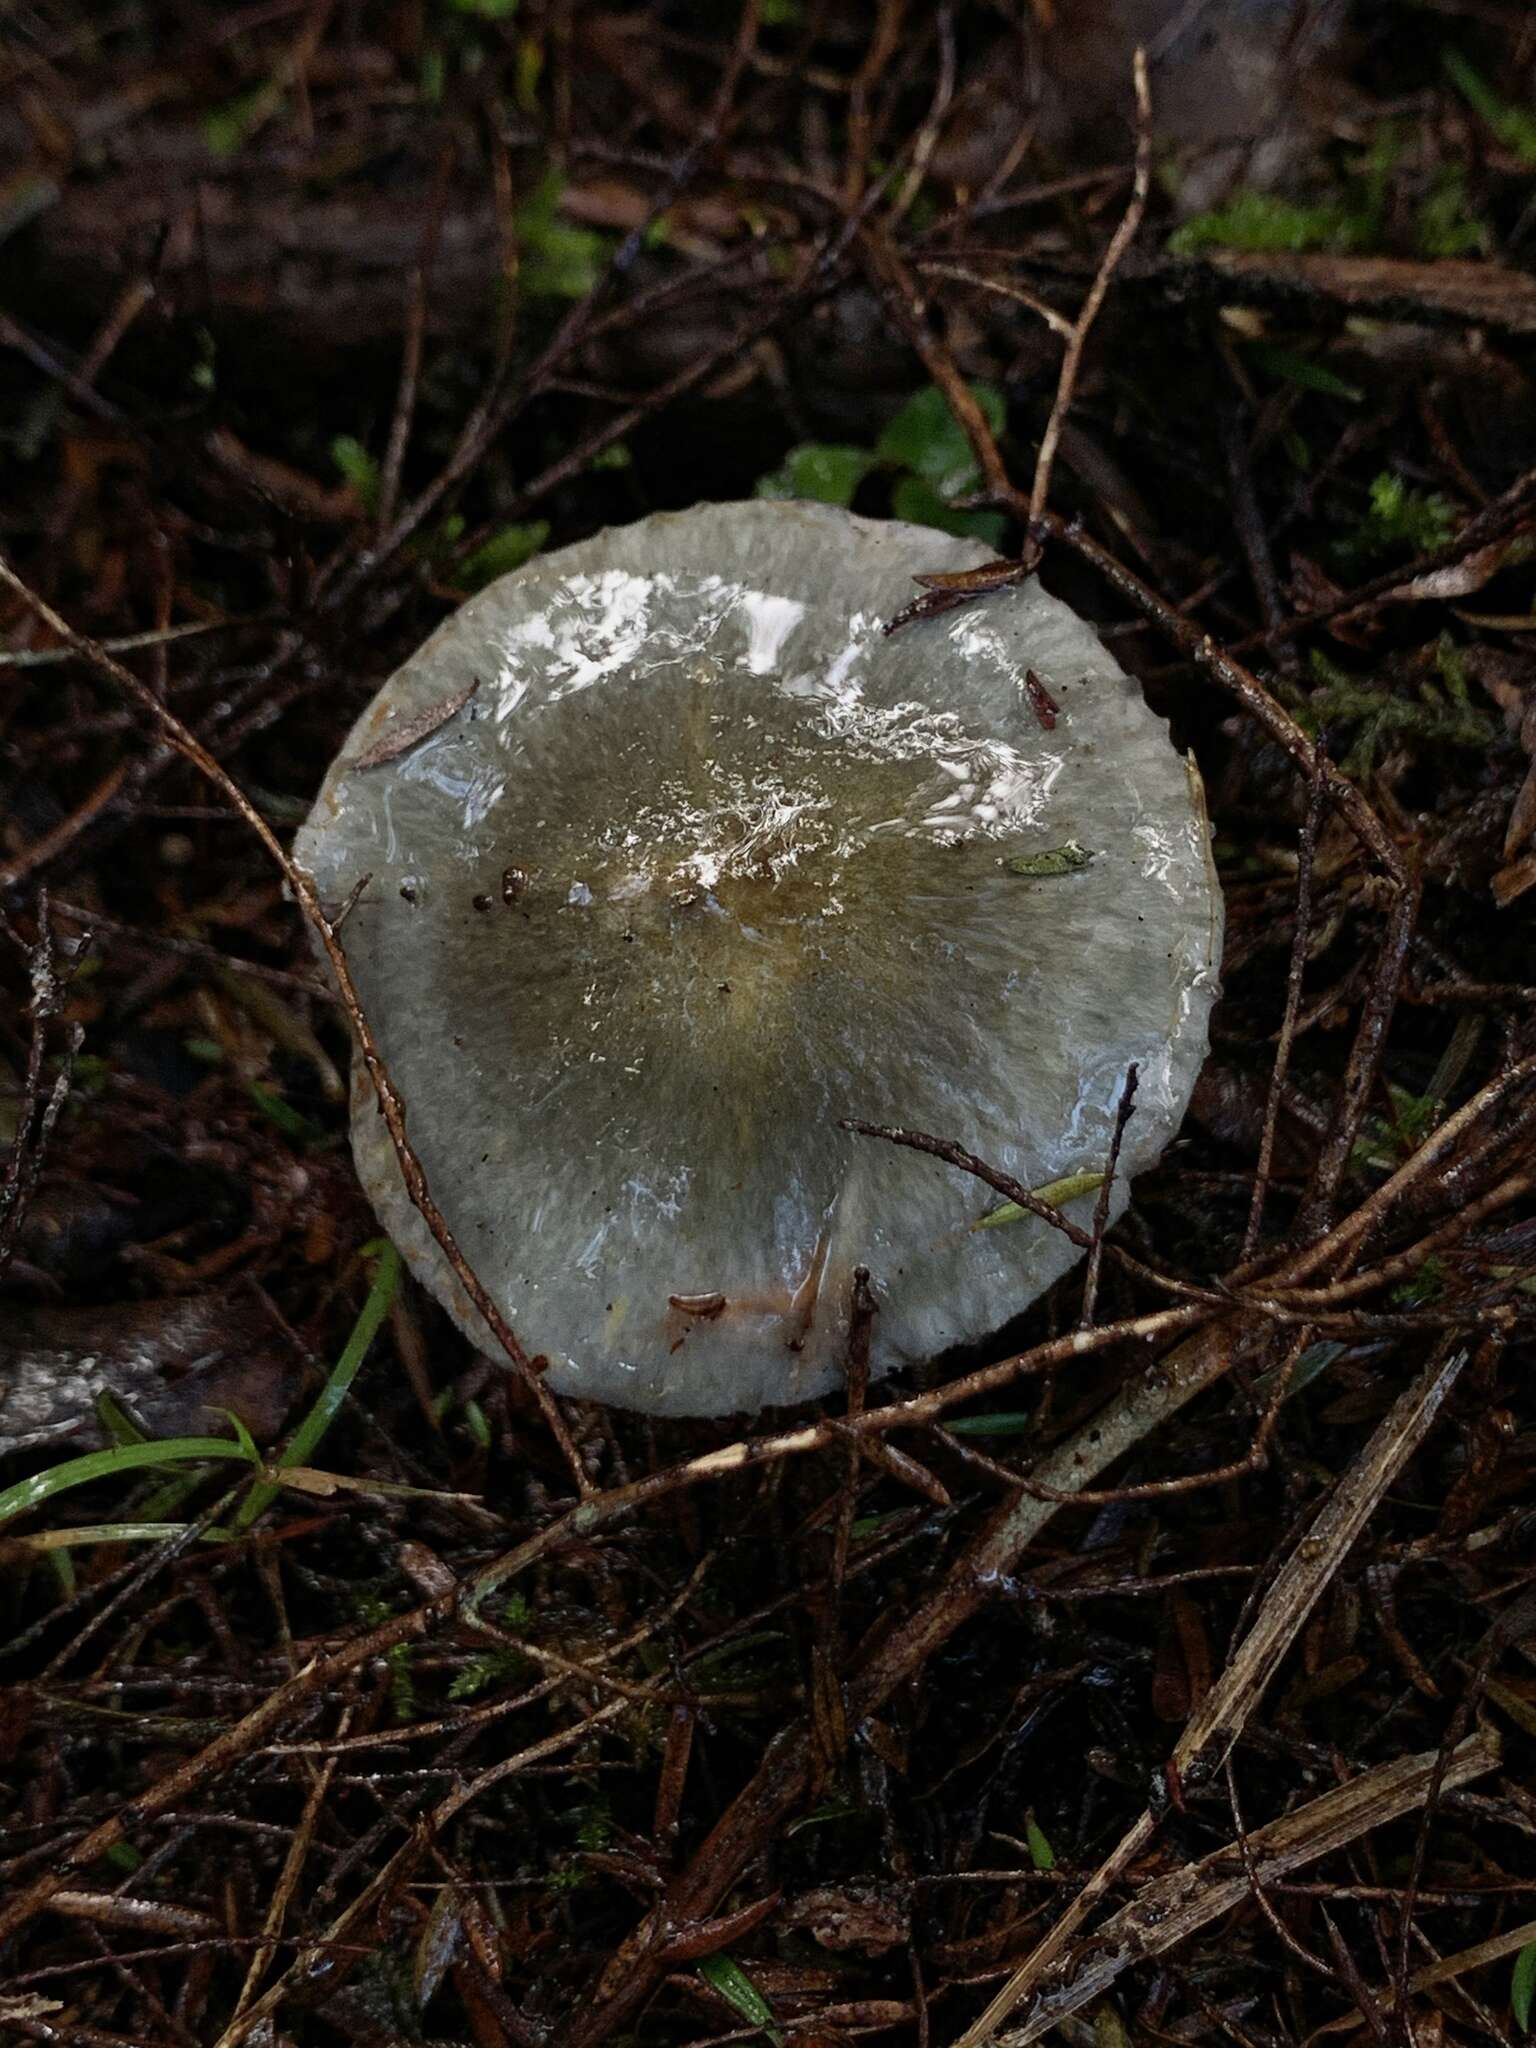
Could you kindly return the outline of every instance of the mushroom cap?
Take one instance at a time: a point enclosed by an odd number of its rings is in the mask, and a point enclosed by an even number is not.
[[[903,1126],[951,1138],[1032,1187],[1103,1168],[1129,1063],[1140,1067],[1111,1213],[1176,1131],[1206,1050],[1222,919],[1198,780],[1091,628],[1032,580],[885,636],[917,573],[971,568],[988,557],[978,543],[808,503],[762,501],[656,515],[535,560],[467,601],[379,691],[331,769],[293,851],[332,906],[369,878],[342,931],[360,996],[407,1109],[410,1139],[462,1250],[558,1393],[671,1415],[715,1415],[799,1401],[837,1386],[845,1365],[853,1268],[869,1267],[878,1304],[870,1369],[879,1374],[991,1335],[1080,1257],[1066,1235],[1033,1218],[975,1231],[991,1201],[975,1180],[930,1157],[841,1130],[842,1117]],[[411,1202],[365,1075],[354,1067],[353,1145],[361,1182],[410,1267],[473,1340],[496,1347]],[[1060,710],[1047,730],[1025,676],[1032,669]],[[1093,1194],[1067,1205],[1086,1223]]]

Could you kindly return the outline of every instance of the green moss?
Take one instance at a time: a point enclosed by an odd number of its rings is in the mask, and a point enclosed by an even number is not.
[[[1168,245],[1173,254],[1190,255],[1212,247],[1252,252],[1328,250],[1334,252],[1358,251],[1371,245],[1378,232],[1378,222],[1369,206],[1332,201],[1306,205],[1273,194],[1244,189],[1237,192],[1225,206],[1191,218],[1173,233]]]
[[[1455,535],[1457,514],[1455,506],[1444,495],[1410,486],[1395,471],[1381,471],[1369,485],[1367,508],[1351,526],[1334,538],[1330,551],[1336,564],[1348,574],[1356,574],[1395,554],[1417,554],[1443,548]]]
[[[330,445],[331,460],[344,479],[353,489],[364,508],[371,512],[376,509],[379,497],[380,473],[378,462],[358,439],[350,435],[335,436]]]
[[[1457,166],[1443,166],[1435,175],[1428,194],[1419,206],[1416,223],[1416,239],[1419,252],[1430,259],[1488,255],[1493,238],[1489,224],[1470,210],[1465,173]]]
[[[1342,764],[1347,774],[1367,776],[1391,741],[1406,741],[1425,748],[1451,746],[1481,752],[1498,738],[1494,720],[1467,701],[1465,686],[1448,682],[1444,690],[1426,675],[1415,696],[1375,686],[1342,669],[1319,650],[1313,650],[1309,662],[1316,685],[1298,708],[1301,721],[1309,730],[1353,731],[1353,738]],[[1436,661],[1442,677],[1446,675],[1444,654]]]

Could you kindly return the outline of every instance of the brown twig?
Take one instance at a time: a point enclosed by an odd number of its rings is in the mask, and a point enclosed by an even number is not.
[[[1249,1213],[1239,1259],[1245,1261],[1252,1255],[1258,1241],[1272,1164],[1281,1102],[1295,1036],[1312,928],[1311,919],[1313,868],[1322,813],[1323,787],[1321,776],[1315,771],[1311,779],[1307,811],[1298,845],[1297,886],[1293,936],[1284,1009],[1267,1091],[1263,1124]],[[1316,760],[1322,760],[1321,740],[1316,743]]]
[[[1054,464],[1064,425],[1071,407],[1087,339],[1115,273],[1141,226],[1148,200],[1152,160],[1152,110],[1146,50],[1138,46],[1132,62],[1137,112],[1137,144],[1132,194],[1125,213],[1109,243],[1077,319],[1063,358],[1056,392],[1039,449],[1028,505],[1027,530],[1031,535],[1046,512]]]
[[[1078,1327],[1087,1328],[1093,1325],[1105,1237],[1114,1182],[1126,1127],[1133,1112],[1139,1073],[1138,1064],[1133,1061],[1128,1067],[1118,1104],[1104,1175],[1097,1195],[1091,1229],[1091,1238],[1085,1270],[1083,1300]]]
[[[1037,294],[1027,289],[946,260],[918,256],[913,259],[913,268],[923,275],[942,278],[1001,296],[1024,306],[1042,320],[1049,330],[1065,340],[1071,338],[1074,331],[1073,323]]]
[[[31,988],[29,1007],[31,1027],[16,1124],[0,1186],[0,1276],[4,1273],[14,1254],[15,1240],[38,1180],[51,1137],[69,1091],[74,1059],[84,1038],[83,1028],[77,1024],[69,1030],[59,1072],[46,1092],[42,1081],[49,1027],[63,1009],[69,980],[58,973],[48,894],[40,890],[36,907],[37,937],[29,944],[0,910],[0,930],[19,948],[26,962]],[[77,943],[76,966],[91,942],[87,931]]]
[[[334,1754],[325,1756],[315,1770],[280,1873],[269,1900],[263,1924],[261,1941],[253,1952],[229,2022],[220,2036],[215,2048],[235,2048],[249,2030],[242,2019],[258,1993],[260,1984],[276,1952],[278,1941],[339,1760]],[[355,1710],[350,1703],[342,1708],[338,1723],[338,1736],[344,1739]]]

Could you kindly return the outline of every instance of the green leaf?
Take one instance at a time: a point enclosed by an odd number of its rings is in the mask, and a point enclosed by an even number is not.
[[[705,1958],[697,1964],[698,1973],[743,2019],[762,2030],[771,2042],[781,2045],[784,2035],[773,2024],[773,2014],[770,2007],[739,1965],[728,1955],[721,1954]]]
[[[222,1416],[230,1424],[242,1452],[253,1465],[261,1465],[261,1454],[245,1422],[235,1411],[225,1408],[210,1411]]]
[[[929,484],[945,501],[964,496],[977,488],[979,476],[970,445],[943,392],[936,385],[916,394],[887,426],[877,444],[876,453],[880,461],[909,470]],[[997,388],[978,382],[969,387],[994,434],[1002,433],[1006,420],[1006,403]]]
[[[892,493],[892,516],[909,523],[933,527],[956,536],[979,538],[995,551],[1001,550],[1007,525],[1002,515],[983,511],[954,510],[930,483],[920,477],[908,476],[897,481]]]
[[[1453,48],[1442,51],[1442,63],[1448,75],[1471,107],[1487,124],[1501,144],[1527,163],[1536,165],[1536,113],[1502,100],[1487,84],[1466,57]]]
[[[352,486],[364,508],[370,511],[376,509],[379,495],[380,473],[378,463],[361,442],[353,436],[343,434],[335,437],[329,446],[332,461],[346,482]]]
[[[690,1682],[697,1689],[744,1689],[760,1683],[786,1662],[786,1640],[779,1632],[769,1629],[744,1634],[705,1652],[689,1665]]]
[[[949,1434],[961,1437],[1017,1436],[1028,1433],[1034,1427],[1034,1417],[1030,1414],[1018,1411],[1004,1411],[995,1413],[955,1418],[944,1425]]]
[[[246,1085],[249,1097],[262,1114],[286,1137],[298,1145],[319,1142],[325,1135],[324,1131],[264,1084],[251,1080]]]
[[[1308,1347],[1297,1360],[1288,1377],[1286,1388],[1286,1399],[1292,1398],[1318,1379],[1346,1348],[1345,1344],[1336,1340],[1327,1340]]]
[[[850,1534],[856,1540],[861,1540],[893,1522],[904,1518],[909,1511],[905,1509],[896,1509],[856,1517],[850,1527]]]
[[[217,155],[226,156],[235,153],[243,144],[255,126],[275,105],[273,83],[269,80],[231,100],[205,117],[203,123],[204,136],[210,150]]]
[[[1058,847],[1027,855],[1009,856],[1002,864],[1008,873],[1029,878],[1053,877],[1079,871],[1087,867],[1095,855],[1073,840]]]
[[[1248,355],[1263,369],[1304,389],[1358,403],[1364,395],[1361,390],[1303,353],[1268,343],[1250,344]]]
[[[1523,2032],[1529,2032],[1533,2005],[1536,2000],[1536,1942],[1525,1944],[1516,1954],[1511,1983],[1511,2007],[1515,2020]]]
[[[143,1443],[150,1440],[147,1434],[123,1408],[111,1390],[104,1387],[96,1394],[93,1406],[97,1420],[104,1434],[115,1444]]]
[[[860,483],[875,463],[870,450],[839,444],[805,443],[791,449],[781,467],[760,478],[755,487],[755,496],[770,499],[808,499],[845,508],[850,505]]]
[[[1053,1849],[1046,1835],[1039,1825],[1032,1809],[1026,1815],[1026,1840],[1034,1869],[1041,1871],[1050,1871],[1056,1868],[1056,1860]]]
[[[565,181],[558,169],[552,167],[517,211],[513,220],[520,248],[519,287],[528,296],[580,299],[597,284],[608,249],[604,238],[592,230],[570,224],[559,217],[558,208]]]
[[[519,0],[452,0],[453,11],[487,21],[509,21],[518,13]]]
[[[369,1293],[345,1346],[314,1403],[275,1462],[277,1469],[310,1464],[315,1450],[337,1414],[393,1301],[400,1273],[400,1258],[392,1244],[382,1242]],[[263,1482],[252,1487],[233,1515],[231,1526],[236,1532],[249,1528],[280,1493],[276,1483]]]
[[[540,550],[549,536],[549,521],[537,520],[523,524],[508,525],[495,532],[460,564],[455,579],[458,588],[474,592],[499,577],[520,567]]]

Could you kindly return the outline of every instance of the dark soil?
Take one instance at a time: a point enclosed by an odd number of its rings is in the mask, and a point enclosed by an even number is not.
[[[0,2043],[259,2044],[959,2041],[1107,1861],[1102,1881],[998,2025],[1078,2043],[1514,2042],[1536,1993],[1536,1608],[1532,1595],[1536,804],[1536,33],[1519,5],[780,0],[750,6],[544,0],[279,0],[239,7],[34,0],[0,25],[0,560],[0,1483],[46,1474],[111,1440],[288,1439],[391,1277],[345,1146],[348,1016],[323,990],[301,914],[256,832],[179,748],[188,731],[286,842],[352,718],[453,603],[525,555],[657,508],[746,496],[809,445],[841,447],[856,509],[971,525],[1093,617],[1204,771],[1229,919],[1212,1058],[1182,1135],[1109,1243],[1083,1349],[1079,1271],[969,1373],[736,1426],[665,1424],[561,1404],[584,1489],[515,1364],[475,1356],[428,1299],[402,1283],[332,1427],[258,1516],[248,1466],[205,1450],[0,1504]],[[1040,518],[1027,505],[1072,322],[1132,197],[1136,38],[1154,54],[1151,198],[1088,339]],[[877,458],[889,422],[934,384],[969,414],[959,465]]]

